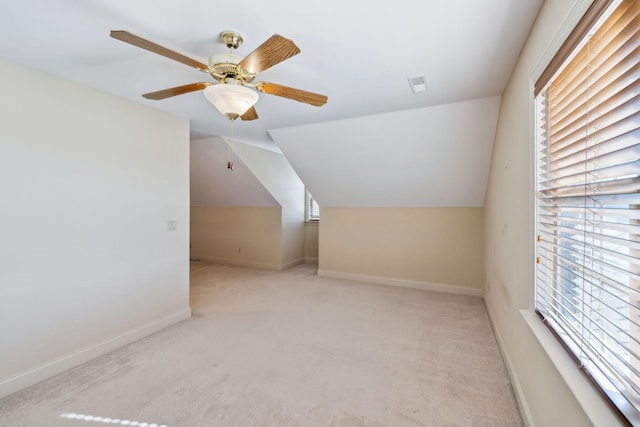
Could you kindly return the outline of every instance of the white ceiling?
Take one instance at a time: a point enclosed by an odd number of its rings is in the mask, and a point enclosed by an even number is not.
[[[269,131],[278,143],[287,159],[294,165],[303,165],[297,173],[321,206],[366,206],[451,207],[483,206],[485,192],[500,101],[499,96],[405,111],[368,116],[334,122],[318,123]],[[357,139],[350,137],[357,134]]]
[[[144,100],[140,94],[199,81],[212,81],[210,77],[187,66],[108,37],[111,30],[126,30],[205,63],[211,54],[228,51],[218,38],[220,31],[232,29],[242,32],[246,40],[237,53],[245,56],[274,33],[293,39],[302,53],[258,75],[257,81],[267,81],[328,95],[328,104],[319,108],[263,93],[255,106],[260,118],[252,122],[235,122],[233,139],[286,154],[294,169],[316,187],[317,192],[324,193],[322,175],[307,167],[308,156],[294,155],[293,134],[281,130],[320,123],[326,135],[349,132],[338,147],[333,139],[323,148],[317,134],[295,135],[303,144],[309,137],[318,157],[330,161],[352,150],[364,158],[360,165],[367,170],[343,169],[345,191],[363,173],[373,175],[377,169],[366,169],[388,150],[393,151],[393,135],[403,125],[402,135],[419,135],[423,151],[449,149],[442,146],[429,147],[429,129],[421,126],[412,133],[412,124],[421,125],[419,117],[379,129],[387,137],[363,141],[354,125],[368,122],[349,121],[363,116],[380,117],[389,114],[411,117],[426,107],[500,96],[543,0],[422,0],[398,0],[391,2],[350,2],[331,0],[319,2],[238,0],[231,2],[196,0],[129,0],[122,2],[110,0],[24,0],[0,2],[0,57],[191,119],[192,140],[231,134],[229,122],[197,92],[160,101]],[[421,75],[427,79],[428,92],[413,95],[406,78]],[[408,192],[416,194],[424,183],[407,174],[397,181],[397,185],[409,186]],[[428,204],[422,199],[402,202],[409,205],[445,205],[449,202],[433,193]],[[442,184],[453,180],[454,164],[438,164]],[[489,168],[488,160],[482,158],[477,177],[482,180]],[[360,204],[384,205],[383,193]],[[411,170],[411,152],[407,163],[394,157],[400,169]],[[459,194],[463,205],[476,205],[478,200]],[[335,205],[343,199],[326,196],[328,205]],[[473,141],[486,149],[492,141]],[[451,149],[464,150],[464,145],[452,144]],[[460,127],[466,126],[466,117],[460,116]]]

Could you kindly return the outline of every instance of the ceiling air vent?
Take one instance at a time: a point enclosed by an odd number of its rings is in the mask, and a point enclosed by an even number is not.
[[[424,76],[419,76],[415,77],[412,77],[408,78],[408,79],[412,92],[415,93],[425,92],[427,89],[427,85]]]

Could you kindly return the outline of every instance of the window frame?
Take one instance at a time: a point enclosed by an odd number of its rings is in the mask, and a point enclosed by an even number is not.
[[[534,227],[532,227],[536,237],[540,235],[538,217],[539,213],[538,192],[539,172],[538,155],[539,145],[538,132],[539,120],[537,110],[539,100],[538,96],[543,91],[573,54],[579,50],[585,38],[589,36],[592,27],[605,17],[605,13],[614,6],[618,6],[621,0],[595,0],[590,6],[582,18],[571,32],[564,43],[558,50],[538,79],[533,85],[533,93],[532,102],[536,112],[533,119],[535,136],[533,144],[533,156],[535,168],[532,172],[534,201]],[[615,395],[613,398],[600,388],[597,381],[580,365],[580,361],[575,357],[559,334],[545,321],[543,316],[536,310],[543,322],[567,352],[579,366],[579,370],[595,385],[597,389],[621,420],[627,423],[638,423],[640,420],[632,415],[628,418],[624,408],[620,408],[614,403]],[[532,312],[536,303],[537,282],[536,269],[534,269],[532,304]],[[531,325],[531,318],[526,321]],[[533,245],[537,245],[536,238]],[[527,317],[523,310],[523,316]]]
[[[305,188],[305,222],[319,223],[320,218],[320,207],[307,188]],[[317,215],[313,215],[314,210],[313,206],[315,205],[317,208]]]

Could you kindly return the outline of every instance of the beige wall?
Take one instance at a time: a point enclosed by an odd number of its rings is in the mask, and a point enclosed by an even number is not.
[[[533,117],[532,82],[550,56],[548,46],[557,45],[550,50],[552,55],[582,13],[575,12],[589,2],[560,0],[546,0],[503,95],[485,204],[485,247],[487,280],[485,294],[488,310],[508,365],[523,414],[529,424],[541,427],[551,426],[582,427],[593,425],[606,426],[618,426],[619,422],[572,363],[564,370],[557,370],[549,357],[525,320],[525,315],[541,325],[538,319],[527,315],[533,306],[534,230],[533,226],[534,192],[533,177],[534,153],[533,144],[534,126]],[[552,336],[547,339],[564,358],[569,359]],[[569,374],[574,374],[576,382],[571,385],[562,379]],[[582,406],[575,398],[579,395],[583,400]],[[561,32],[565,33],[563,37],[553,40]],[[551,335],[543,327],[541,333]]]
[[[189,124],[188,120],[18,65],[0,61],[0,243],[0,397],[98,356],[190,316],[188,244],[189,216]]]
[[[213,207],[191,206],[191,257],[217,262],[278,270],[282,269],[281,230],[281,207]]]
[[[319,254],[319,221],[305,222],[305,247],[304,251],[305,257],[305,262],[310,263],[317,263]]]
[[[304,185],[285,157],[280,153],[270,151],[235,141],[228,142],[233,150],[255,176],[280,205],[281,219],[280,234],[281,261],[282,269],[304,262]]]
[[[304,211],[304,197],[296,200],[302,207],[302,211],[294,211],[284,206],[282,208],[282,216],[281,220],[282,226],[282,260],[283,268],[287,268],[305,262],[304,253],[305,244]],[[289,206],[294,203],[290,203],[286,204]]]
[[[390,279],[388,284],[403,284],[417,287],[434,285],[447,288],[451,291],[469,289],[471,293],[480,294],[484,275],[483,268],[483,208],[337,208],[323,207],[319,237],[319,274],[374,280],[378,278],[380,282]]]

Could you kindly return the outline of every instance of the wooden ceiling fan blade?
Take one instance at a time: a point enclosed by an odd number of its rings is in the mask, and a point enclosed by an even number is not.
[[[258,115],[256,110],[255,110],[254,106],[251,106],[245,113],[240,116],[241,119],[245,121],[249,121],[253,120],[258,119]]]
[[[200,82],[166,89],[158,91],[145,94],[142,95],[144,98],[154,100],[160,100],[179,95],[201,90],[213,84],[212,83],[204,82]]]
[[[256,83],[256,89],[261,92],[278,96],[294,100],[316,106],[320,106],[325,105],[328,99],[327,96],[301,90],[277,84],[265,82]]]
[[[294,42],[286,38],[276,34],[271,37],[247,56],[238,64],[241,68],[246,70],[250,73],[257,73],[265,70],[287,59],[300,53],[300,49],[296,46]]]
[[[165,57],[182,63],[203,72],[209,72],[207,65],[176,52],[140,37],[126,31],[118,30],[114,30],[109,33],[111,37],[160,55]]]

